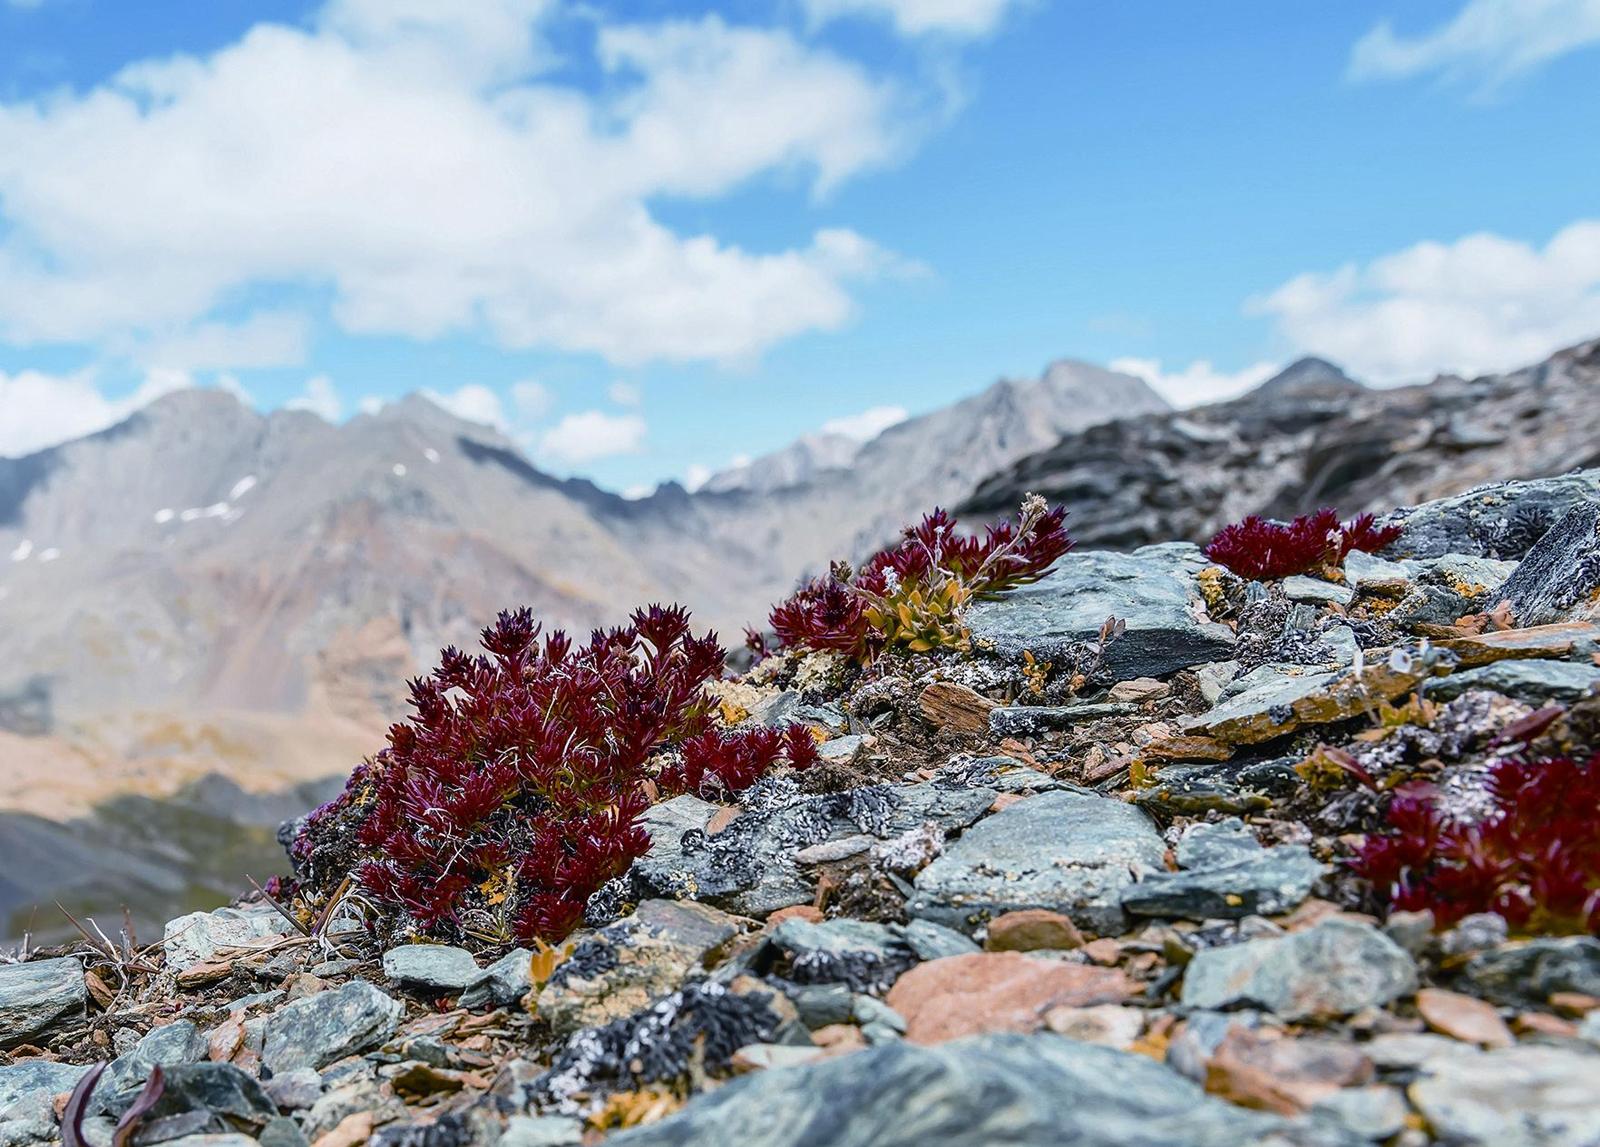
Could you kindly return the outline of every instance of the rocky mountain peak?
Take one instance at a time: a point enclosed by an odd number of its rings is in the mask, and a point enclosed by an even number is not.
[[[1254,393],[1258,395],[1276,396],[1334,392],[1364,389],[1363,385],[1346,374],[1342,368],[1328,360],[1313,356],[1307,356],[1296,360],[1257,387]]]

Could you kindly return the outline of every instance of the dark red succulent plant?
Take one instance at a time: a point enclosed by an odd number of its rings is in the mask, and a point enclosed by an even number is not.
[[[1311,514],[1300,516],[1285,524],[1252,515],[1219,531],[1205,549],[1206,557],[1241,576],[1257,580],[1270,580],[1340,565],[1353,549],[1375,553],[1398,539],[1402,531],[1398,526],[1377,527],[1373,514],[1364,513],[1342,524],[1335,510],[1326,507]]]
[[[654,606],[634,612],[627,627],[597,632],[580,648],[559,631],[543,639],[530,611],[505,612],[481,637],[486,656],[445,649],[434,673],[411,684],[412,717],[390,729],[387,747],[355,771],[341,796],[311,816],[291,848],[303,886],[328,896],[352,871],[360,891],[388,917],[391,931],[504,940],[561,939],[581,921],[589,897],[646,851],[651,843],[637,819],[654,798],[693,792],[715,797],[746,787],[780,759],[802,768],[816,760],[816,745],[806,729],[730,731],[713,726],[707,684],[722,675],[726,657],[714,634],[692,637],[686,610]]]
[[[1397,791],[1387,811],[1388,830],[1370,835],[1350,865],[1357,874],[1372,882],[1379,897],[1395,910],[1430,909],[1441,927],[1472,913],[1495,912],[1519,932],[1600,933],[1600,753],[1586,760],[1555,758],[1503,761],[1493,767],[1488,786],[1492,809],[1479,820],[1456,819],[1441,811],[1437,792],[1429,785],[1410,785]]]
[[[981,537],[961,533],[953,516],[939,507],[905,532],[900,542],[873,555],[857,572],[837,562],[826,577],[813,580],[772,610],[769,621],[781,647],[841,653],[859,662],[867,662],[888,647],[900,645],[917,652],[960,642],[964,635],[958,615],[971,600],[1040,579],[1074,545],[1064,526],[1065,508],[1049,509],[1041,498],[1029,496],[1016,520],[992,524]]]

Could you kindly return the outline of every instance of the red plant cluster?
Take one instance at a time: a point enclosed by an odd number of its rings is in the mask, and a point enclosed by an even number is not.
[[[946,643],[956,634],[955,616],[969,600],[1040,579],[1074,545],[1064,526],[1065,508],[1047,509],[1042,499],[1030,496],[1016,520],[991,524],[982,537],[960,534],[954,517],[940,507],[906,530],[900,543],[875,553],[857,572],[837,562],[827,576],[812,581],[771,611],[769,622],[781,647],[839,652],[863,663],[897,642],[918,649]]]
[[[1326,507],[1308,515],[1302,515],[1285,524],[1252,515],[1219,531],[1204,550],[1208,558],[1238,575],[1257,580],[1276,579],[1341,564],[1351,551],[1377,552],[1399,538],[1402,531],[1398,526],[1377,527],[1373,514],[1364,513],[1342,524],[1335,510]]]
[[[722,674],[726,657],[713,634],[692,638],[685,609],[652,607],[634,612],[627,627],[595,632],[586,646],[576,647],[559,630],[543,639],[528,609],[504,613],[481,637],[486,656],[446,649],[432,676],[411,683],[412,717],[390,729],[387,747],[356,770],[342,796],[312,816],[294,844],[294,856],[326,890],[346,874],[317,872],[313,858],[338,834],[353,834],[356,883],[375,904],[421,933],[557,941],[581,922],[588,898],[649,848],[650,840],[637,819],[653,799],[692,791],[710,796],[748,786],[780,758],[802,768],[817,760],[815,741],[804,727],[730,732],[713,727],[706,684]]]
[[[1488,790],[1494,807],[1483,819],[1465,823],[1441,813],[1432,786],[1414,785],[1398,790],[1388,809],[1389,832],[1370,835],[1351,865],[1355,872],[1373,883],[1379,895],[1395,910],[1432,910],[1440,927],[1473,913],[1495,912],[1520,932],[1600,933],[1600,753],[1584,761],[1561,758],[1504,761],[1493,767]]]

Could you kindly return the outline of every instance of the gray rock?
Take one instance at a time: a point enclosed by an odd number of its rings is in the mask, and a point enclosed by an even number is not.
[[[1291,910],[1306,899],[1317,880],[1327,869],[1312,858],[1305,845],[1289,844],[1258,850],[1255,854],[1177,872],[1156,872],[1127,889],[1121,898],[1124,909],[1133,915],[1202,920],[1241,918],[1248,915],[1272,915]]]
[[[981,947],[965,934],[927,920],[913,920],[903,926],[898,926],[901,939],[922,962],[946,957],[981,951]]]
[[[65,1064],[38,1059],[26,1058],[0,1068],[0,1113],[15,1104],[41,1097],[46,1098],[72,1090],[89,1069],[84,1066]]]
[[[87,988],[81,963],[72,956],[23,963],[0,965],[0,1047],[8,1047],[25,1042],[46,1031],[58,1021],[80,1018],[86,1014]]]
[[[1578,1037],[1600,1049],[1600,1009],[1587,1014],[1580,1023],[1578,1029]]]
[[[159,1098],[147,1117],[151,1122],[199,1112],[215,1117],[215,1121],[198,1121],[199,1125],[218,1132],[236,1129],[242,1125],[257,1129],[277,1117],[278,1111],[258,1081],[233,1064],[205,1062],[175,1065],[164,1069],[165,1085]],[[128,1091],[119,1096],[110,1111],[119,1116],[133,1101],[138,1092]]]
[[[1215,705],[1222,697],[1226,688],[1239,676],[1240,666],[1237,661],[1228,660],[1197,666],[1192,671],[1196,685],[1203,699],[1209,705]]]
[[[1418,571],[1417,563],[1392,561],[1358,550],[1354,550],[1346,557],[1343,567],[1347,582],[1356,589],[1369,584],[1412,580]]]
[[[1593,614],[1592,597],[1600,586],[1600,501],[1586,500],[1573,505],[1526,554],[1512,576],[1500,588],[1499,595],[1509,602],[1518,625],[1537,625]]]
[[[1139,705],[1131,703],[1106,702],[1102,703],[1082,703],[1060,706],[1013,705],[996,708],[989,712],[989,732],[996,737],[1022,737],[1033,736],[1049,730],[1068,729],[1079,723],[1114,716],[1130,715],[1139,712]]]
[[[161,1147],[256,1147],[258,1140],[251,1136],[236,1132],[218,1132],[186,1135],[164,1141]]]
[[[211,959],[222,949],[251,946],[269,938],[284,935],[289,927],[282,917],[269,905],[255,905],[242,908],[227,907],[211,912],[197,912],[168,921],[165,925],[163,947],[168,968],[178,972]]]
[[[532,989],[531,968],[532,952],[518,947],[487,967],[462,993],[459,1000],[460,1005],[467,1008],[506,1007],[513,1006]]]
[[[1119,679],[1144,676],[1160,678],[1198,663],[1226,659],[1233,646],[1233,633],[1207,616],[1193,575],[1208,564],[1197,547],[1184,542],[1143,547],[1130,553],[1082,552],[1067,554],[1043,580],[971,606],[966,618],[975,645],[1017,660],[1027,651],[1040,661],[1068,662],[1076,645],[1096,639],[1107,617],[1114,616],[1126,622],[1126,632],[1108,646],[1104,657],[1107,674]]]
[[[309,1141],[294,1119],[284,1116],[280,1116],[268,1122],[256,1138],[261,1147],[309,1147]]]
[[[816,924],[798,919],[783,920],[771,933],[768,942],[790,962],[790,978],[802,983],[845,983],[858,992],[882,992],[915,963],[915,956],[892,929],[880,923],[841,918]]]
[[[818,755],[825,761],[840,764],[854,763],[865,751],[867,746],[867,737],[859,735],[846,735],[832,738],[818,746]]]
[[[1431,697],[1447,701],[1473,689],[1482,689],[1500,693],[1536,705],[1548,701],[1575,701],[1600,682],[1600,665],[1538,659],[1514,659],[1501,661],[1456,672],[1430,683],[1426,692]]]
[[[767,1147],[987,1147],[1001,1142],[1012,1147],[1234,1147],[1238,1144],[1352,1144],[1359,1141],[1337,1130],[1248,1111],[1204,1094],[1199,1087],[1149,1058],[1052,1036],[996,1035],[922,1048],[894,1040],[850,1056],[746,1076],[695,1099],[681,1112],[661,1122],[622,1133],[610,1141],[621,1147],[688,1147],[701,1144],[746,1144]]]
[[[311,1108],[322,1095],[323,1083],[320,1073],[315,1069],[307,1067],[277,1073],[263,1083],[263,1089],[275,1106],[281,1110],[297,1110]]]
[[[937,780],[958,788],[986,788],[999,793],[1039,792],[1062,788],[1063,784],[1043,771],[1028,767],[1009,756],[974,757],[955,757],[938,775]]]
[[[1328,604],[1349,605],[1354,599],[1354,591],[1347,586],[1301,575],[1294,575],[1284,579],[1280,586],[1290,601],[1318,604]]]
[[[1324,1119],[1372,1142],[1388,1140],[1403,1129],[1409,1110],[1401,1093],[1396,1088],[1380,1085],[1346,1088],[1316,1101],[1309,1110],[1313,1118]]]
[[[353,980],[337,989],[323,991],[284,1006],[266,1020],[261,1063],[275,1073],[302,1067],[321,1068],[345,1056],[362,1052],[383,1043],[396,1031],[404,1006],[364,980]]]
[[[829,1025],[849,1022],[853,1014],[854,994],[846,983],[798,985],[785,988],[785,993],[793,1004],[802,1024],[812,1031]]]
[[[648,810],[641,819],[653,841],[649,853],[634,863],[633,877],[646,894],[667,898],[689,897],[744,915],[763,916],[781,908],[813,901],[816,889],[796,863],[796,856],[812,846],[864,833],[885,841],[932,821],[950,832],[974,822],[993,802],[996,790],[931,782],[913,785],[880,785],[820,796],[778,791],[777,795],[757,801],[713,838],[703,831],[717,807],[691,797],[679,797]]]
[[[1504,1005],[1544,1005],[1552,993],[1568,991],[1600,997],[1600,940],[1586,935],[1512,942],[1478,955],[1468,963],[1464,973],[1466,982],[1474,993]]]
[[[1471,1147],[1547,1147],[1600,1143],[1600,1106],[1595,1097],[1595,1081],[1600,1078],[1600,1055],[1550,1046],[1522,1045],[1451,1061],[1424,1076],[1408,1088],[1411,1100],[1441,1141]]]
[[[786,690],[760,702],[752,712],[748,722],[775,728],[780,728],[792,724],[801,724],[817,726],[836,736],[848,730],[848,720],[842,709],[832,704],[815,705],[804,702],[800,691]]]
[[[1322,691],[1340,677],[1341,670],[1327,671],[1291,665],[1264,664],[1231,683],[1222,700],[1211,709],[1186,723],[1190,731],[1203,732],[1264,715],[1271,716],[1281,712],[1287,720],[1294,702]]]
[[[1069,792],[1050,792],[1022,800],[978,822],[917,876],[907,914],[970,933],[994,916],[1014,909],[1043,908],[1066,913],[1080,926],[1100,935],[1118,934],[1126,923],[1120,897],[1138,874],[1161,871],[1166,847],[1147,814],[1118,800]]]
[[[1380,931],[1366,924],[1335,917],[1299,933],[1199,951],[1187,964],[1181,1002],[1190,1006],[1215,1010],[1253,1004],[1288,1020],[1349,1014],[1405,996],[1416,989],[1417,973],[1413,958]]]
[[[1175,850],[1178,865],[1183,869],[1199,869],[1232,862],[1261,854],[1263,848],[1250,828],[1238,817],[1229,817],[1217,822],[1203,822],[1192,824],[1178,841]]]
[[[583,1141],[583,1125],[580,1120],[564,1116],[514,1116],[509,1119],[497,1147],[575,1147]]]
[[[471,953],[461,948],[435,944],[410,944],[389,949],[383,956],[383,970],[391,981],[409,987],[420,987],[444,993],[458,992],[480,977],[481,971]]]
[[[207,1038],[191,1020],[181,1020],[152,1029],[128,1052],[114,1060],[96,1090],[97,1103],[109,1103],[115,1094],[141,1088],[154,1067],[171,1068],[179,1065],[197,1063],[207,1058],[209,1047]]]
[[[1431,558],[1451,553],[1484,555],[1504,559],[1521,559],[1557,520],[1581,503],[1600,497],[1600,469],[1528,481],[1500,482],[1482,486],[1453,497],[1430,502],[1391,516],[1403,525],[1404,535],[1389,549],[1390,557]]]

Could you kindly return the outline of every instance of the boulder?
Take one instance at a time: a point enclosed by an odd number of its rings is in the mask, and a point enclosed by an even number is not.
[[[1412,958],[1392,940],[1370,925],[1334,916],[1305,931],[1199,951],[1187,965],[1182,993],[1184,1005],[1212,1009],[1254,1005],[1289,1020],[1348,1015],[1368,1007],[1385,1004],[1414,991],[1418,974]]]
[[[966,618],[975,646],[1014,660],[1029,652],[1040,662],[1068,663],[1076,646],[1095,640],[1108,617],[1114,616],[1126,623],[1126,631],[1106,647],[1104,671],[1116,679],[1139,677],[1162,678],[1197,663],[1226,659],[1233,648],[1233,633],[1207,615],[1194,575],[1209,564],[1197,547],[1186,542],[1144,546],[1130,553],[1076,552],[1064,556],[1044,579],[971,606]]]
[[[1011,1147],[1175,1147],[1234,1147],[1241,1143],[1352,1145],[1360,1141],[1336,1130],[1242,1109],[1204,1094],[1200,1088],[1147,1057],[1043,1034],[986,1036],[930,1048],[897,1041],[841,1058],[745,1076],[697,1098],[675,1116],[613,1137],[615,1147],[689,1147],[693,1144],[740,1144],[755,1147],[985,1147],[1002,1142]]]
[[[59,1021],[82,1017],[86,1011],[88,995],[82,964],[73,956],[0,965],[0,1049],[26,1042],[43,1033]]]
[[[394,1034],[403,1013],[403,1005],[364,980],[353,980],[337,989],[323,991],[285,1005],[265,1020],[262,1064],[274,1073],[305,1067],[321,1068],[339,1059],[378,1046]]]
[[[1004,912],[1037,908],[1064,913],[1079,927],[1099,935],[1120,933],[1126,920],[1120,898],[1137,876],[1162,870],[1166,847],[1149,816],[1134,806],[1104,797],[1059,791],[1026,798],[978,822],[917,876],[907,914],[970,933]]]

